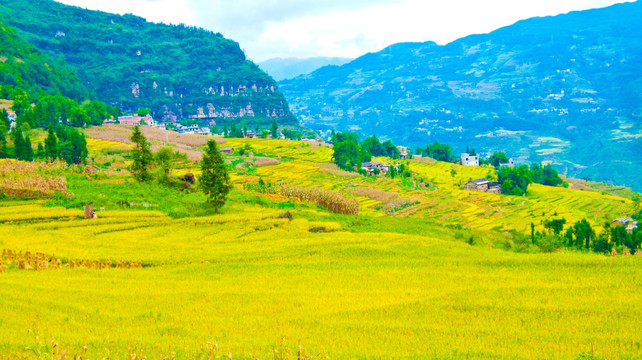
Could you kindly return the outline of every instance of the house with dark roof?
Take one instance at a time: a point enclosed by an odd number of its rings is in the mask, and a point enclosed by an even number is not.
[[[611,226],[614,227],[619,226],[623,226],[625,227],[627,232],[632,233],[634,229],[638,228],[638,222],[633,219],[629,217],[624,217],[622,218],[616,219],[611,222]]]
[[[490,193],[501,194],[501,184],[498,182],[490,182],[489,181],[487,193],[488,192]]]
[[[480,179],[478,179],[469,181],[468,183],[464,184],[463,188],[466,190],[473,191],[480,191],[484,192],[488,191],[489,187],[490,181],[484,178]]]

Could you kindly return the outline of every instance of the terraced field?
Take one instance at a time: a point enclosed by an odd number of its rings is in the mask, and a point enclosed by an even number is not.
[[[153,184],[137,185],[123,172],[110,172],[114,163],[126,161],[116,140],[89,140],[95,173],[82,167],[52,170],[54,175],[67,174],[67,194],[33,200],[0,200],[0,248],[7,249],[0,261],[0,359],[35,358],[184,359],[256,359],[355,358],[410,359],[437,358],[616,358],[639,359],[642,353],[639,331],[642,256],[608,256],[576,252],[543,254],[530,244],[524,253],[505,251],[502,244],[514,241],[514,233],[528,233],[532,221],[541,231],[543,219],[565,217],[568,224],[586,217],[599,231],[601,222],[633,213],[633,201],[596,192],[531,185],[525,198],[464,191],[459,186],[470,179],[487,176],[491,168],[467,168],[445,163],[407,162],[415,176],[408,179],[355,176],[330,166],[331,149],[291,141],[219,139],[237,150],[249,144],[255,157],[270,157],[279,163],[234,171],[235,187],[220,214],[214,215],[199,192],[181,193]],[[260,194],[245,190],[242,185],[260,181],[328,189],[359,200],[359,215],[335,214],[313,204],[275,194]],[[84,219],[82,205],[92,203],[98,214],[98,219]],[[236,154],[225,157],[234,164],[254,159]],[[199,152],[200,140],[184,146],[186,151]],[[176,171],[197,173],[197,163]]]

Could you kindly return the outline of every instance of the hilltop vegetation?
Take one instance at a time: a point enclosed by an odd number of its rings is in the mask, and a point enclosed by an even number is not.
[[[303,125],[319,130],[357,131],[361,136],[378,135],[395,143],[414,147],[437,141],[455,145],[454,152],[461,153],[466,145],[487,149],[483,156],[502,150],[518,162],[527,163],[551,160],[559,171],[568,176],[627,185],[639,191],[642,187],[640,176],[628,176],[626,169],[642,169],[640,158],[632,155],[641,152],[642,124],[640,109],[642,89],[638,70],[642,65],[642,41],[638,29],[642,11],[642,2],[638,1],[601,9],[575,12],[560,16],[529,19],[484,35],[473,35],[442,46],[432,42],[395,44],[378,52],[365,55],[343,66],[321,68],[313,73],[278,83]]]
[[[35,352],[59,355],[63,352],[82,354],[83,358],[114,357],[222,358],[231,353],[234,358],[347,358],[358,357],[391,358],[442,357],[499,358],[611,356],[634,358],[639,352],[636,333],[641,298],[635,273],[641,264],[642,256],[608,257],[572,247],[554,255],[538,253],[551,244],[543,240],[560,224],[553,219],[566,218],[566,228],[583,219],[598,234],[604,221],[636,212],[635,201],[594,192],[531,184],[527,198],[463,191],[460,185],[469,179],[485,176],[492,167],[471,168],[443,162],[420,162],[379,158],[387,162],[403,162],[414,175],[407,177],[362,176],[331,165],[332,148],[303,142],[268,139],[216,138],[221,147],[232,147],[235,153],[226,156],[234,186],[217,216],[197,184],[188,192],[155,181],[135,183],[128,169],[131,163],[131,127],[111,126],[88,129],[89,167],[2,162],[4,198],[0,203],[0,247],[5,248],[0,266],[1,354],[11,357],[30,356]],[[171,171],[172,176],[200,175],[198,164],[208,137],[165,133],[161,130],[142,127],[154,153],[166,146],[186,154],[192,161],[178,161]],[[336,213],[287,193],[259,190],[275,185],[334,193],[357,201],[359,216]],[[82,207],[91,203],[99,218],[84,220]],[[542,237],[540,245],[530,242],[531,222]],[[605,298],[619,306],[603,307]]]
[[[17,28],[27,41],[58,61],[63,61],[75,70],[76,74],[99,99],[126,112],[132,113],[141,108],[150,108],[155,118],[184,118],[197,115],[226,118],[247,117],[252,121],[269,123],[273,117],[279,118],[280,123],[296,124],[296,119],[290,114],[287,103],[272,78],[247,59],[237,43],[224,38],[221,34],[182,25],[176,26],[150,23],[139,17],[128,15],[123,16],[69,6],[49,0],[22,1],[8,0],[0,3],[0,12],[4,21]]]
[[[0,98],[11,99],[15,97],[16,87],[30,94],[32,100],[44,93],[54,95],[58,93],[75,100],[82,101],[89,97],[89,91],[68,67],[62,62],[53,62],[33,46],[22,39],[15,30],[4,22],[0,21],[0,86]]]

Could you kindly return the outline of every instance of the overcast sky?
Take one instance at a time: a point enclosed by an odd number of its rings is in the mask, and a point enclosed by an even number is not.
[[[238,41],[250,59],[260,61],[276,57],[297,57],[302,58],[318,56],[357,57],[368,52],[378,51],[391,44],[401,42],[433,41],[444,44],[470,34],[485,33],[520,20],[536,16],[554,15],[571,11],[609,6],[616,3],[629,2],[624,0],[57,0],[63,3],[120,14],[131,13],[155,22],[194,25],[222,33],[225,37]]]

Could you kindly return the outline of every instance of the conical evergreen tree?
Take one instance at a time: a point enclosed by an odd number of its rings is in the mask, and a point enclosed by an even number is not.
[[[200,178],[200,186],[204,193],[208,195],[208,202],[214,206],[216,213],[225,203],[226,197],[231,188],[230,178],[227,169],[226,165],[218,148],[217,143],[213,140],[208,140],[201,164],[202,174]]]
[[[25,142],[21,129],[17,127],[13,130],[12,134],[14,145],[14,157],[19,160],[24,160],[25,158]]]
[[[58,140],[54,132],[53,125],[54,124],[50,124],[48,130],[48,134],[45,140],[45,144],[44,149],[46,159],[52,161],[59,158],[59,152],[57,144]]]
[[[278,138],[278,125],[276,119],[273,119],[273,121],[271,127],[271,138],[274,139]]]
[[[25,134],[24,141],[24,148],[23,152],[24,158],[23,160],[28,161],[33,161],[34,159],[34,152],[33,150],[31,141],[28,135],[29,134]]]
[[[140,126],[135,126],[130,139],[134,142],[136,147],[132,150],[133,160],[131,167],[131,171],[136,180],[140,182],[145,182],[152,179],[152,175],[150,171],[153,161],[153,155],[150,149],[150,145],[144,135],[140,130]]]
[[[7,151],[6,128],[4,124],[0,122],[0,158],[6,158],[7,156]]]

